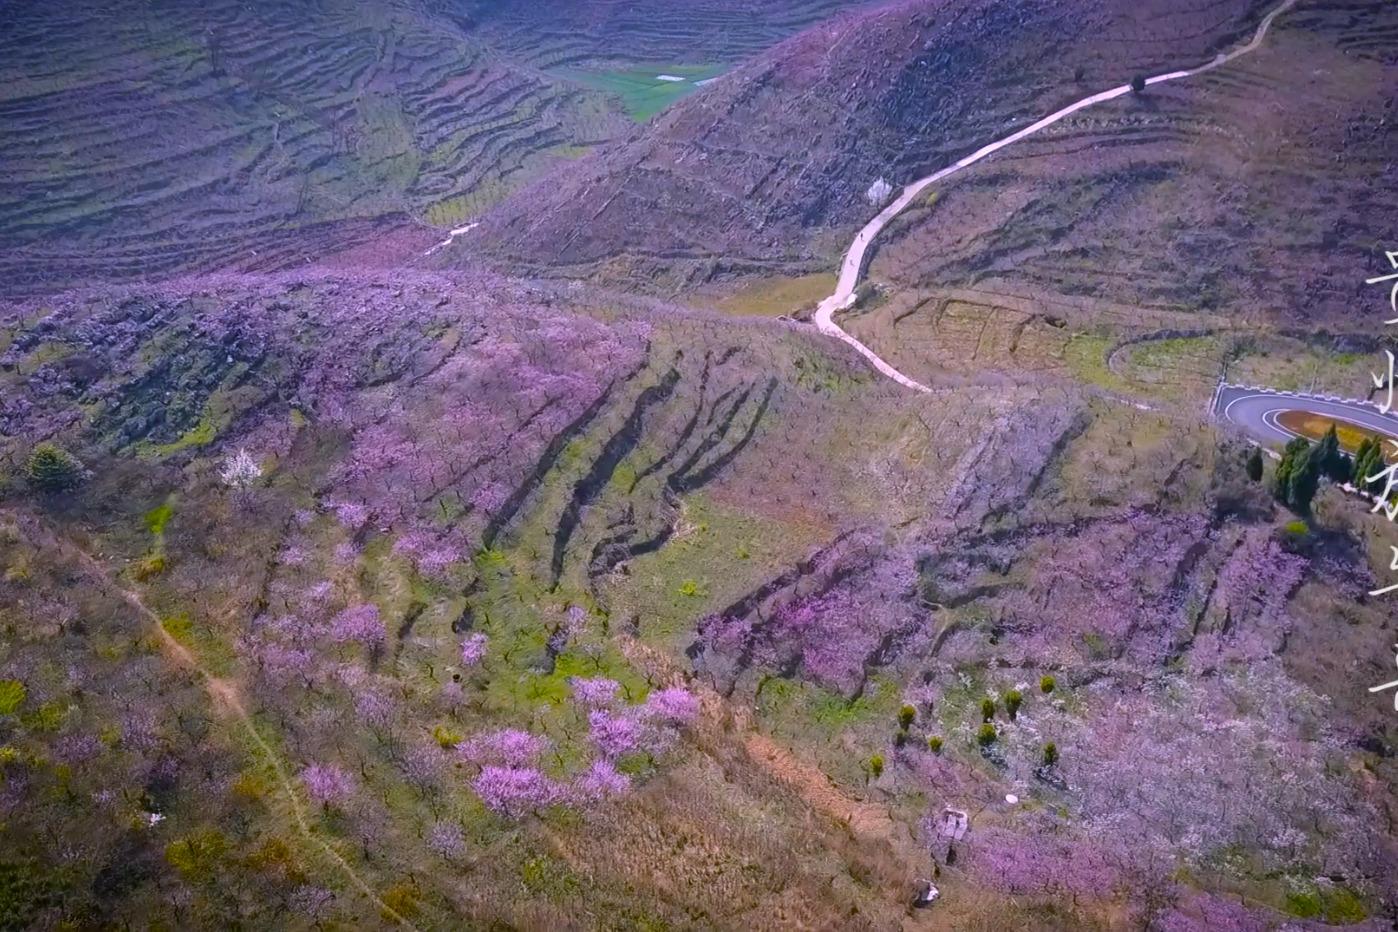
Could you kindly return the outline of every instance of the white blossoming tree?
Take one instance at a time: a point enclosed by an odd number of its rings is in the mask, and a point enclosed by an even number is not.
[[[245,449],[240,448],[237,452],[226,459],[219,472],[220,480],[227,486],[238,491],[246,490],[262,476],[262,470],[256,459]]]
[[[881,207],[887,202],[893,191],[892,185],[885,179],[880,176],[871,186],[866,193],[866,197],[870,204],[876,207]]]

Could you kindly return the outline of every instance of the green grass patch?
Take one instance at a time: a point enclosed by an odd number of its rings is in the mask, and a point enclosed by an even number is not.
[[[724,72],[724,65],[697,65],[657,64],[617,70],[599,71],[568,69],[557,72],[557,76],[579,85],[606,93],[618,99],[626,113],[636,122],[645,122],[676,101],[698,89],[701,82],[718,76]],[[679,81],[663,80],[661,76],[678,77]]]
[[[145,527],[151,535],[157,538],[163,537],[166,526],[173,515],[174,509],[172,501],[168,500],[166,502],[147,512],[144,516]]]
[[[170,636],[197,656],[201,665],[215,676],[227,676],[236,668],[236,655],[230,646],[223,642],[211,628],[198,623],[189,612],[177,612],[161,618],[161,625]]]
[[[807,555],[812,548],[826,541],[828,532],[815,526],[777,521],[716,502],[703,492],[684,499],[684,510],[676,535],[659,551],[633,559],[629,575],[614,582],[608,595],[618,614],[634,613],[639,617],[642,636],[648,642],[668,650],[682,648],[699,618],[745,593],[776,572]]]
[[[740,316],[777,317],[783,315],[793,315],[804,309],[813,308],[818,302],[834,292],[837,283],[835,274],[818,273],[809,275],[766,278],[755,281],[717,302],[716,307],[723,312]]]
[[[249,386],[232,390],[218,389],[212,393],[202,407],[199,420],[174,441],[162,444],[144,440],[135,444],[135,451],[138,456],[146,458],[163,458],[188,450],[200,448],[211,444],[230,422],[243,403],[251,401],[258,389]],[[246,367],[238,366],[233,370],[225,381],[229,383],[234,382]]]
[[[27,690],[23,683],[17,680],[5,680],[0,682],[0,715],[14,715],[27,697]]]
[[[758,713],[774,730],[793,736],[803,735],[828,740],[850,729],[885,722],[892,728],[898,711],[900,693],[896,683],[882,677],[874,677],[858,697],[851,699],[816,684],[782,677],[770,676],[762,681],[757,694]]]
[[[1362,922],[1367,916],[1367,911],[1361,899],[1349,888],[1341,886],[1322,886],[1308,882],[1297,884],[1287,893],[1284,903],[1284,910],[1289,914],[1302,919],[1321,919],[1329,925],[1348,925]]]
[[[1125,390],[1130,388],[1108,368],[1108,362],[1111,340],[1102,334],[1076,333],[1064,349],[1064,361],[1071,373],[1086,383],[1114,390]]]

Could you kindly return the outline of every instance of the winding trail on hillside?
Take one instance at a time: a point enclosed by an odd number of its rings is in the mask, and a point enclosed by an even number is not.
[[[928,387],[906,376],[834,322],[834,314],[853,306],[868,249],[880,232],[929,187],[1009,146],[1026,138],[1080,111],[1130,94],[1132,89],[1129,83],[1087,97],[1057,111],[999,141],[986,145],[949,166],[906,186],[898,197],[888,205],[858,233],[845,254],[835,292],[820,302],[812,319],[820,332],[845,342],[868,360],[881,374],[906,387],[924,393],[932,391]],[[1260,47],[1276,18],[1294,6],[1300,0],[1286,0],[1262,18],[1250,41],[1230,51],[1220,53],[1208,63],[1194,68],[1170,72],[1147,78],[1145,83],[1150,86],[1208,73],[1254,51]]]
[[[422,255],[424,258],[432,255],[438,251],[451,245],[458,237],[468,233],[480,224],[477,222],[472,222],[456,228],[450,229],[446,238],[425,251]]]
[[[217,676],[202,663],[197,655],[171,634],[155,611],[148,606],[140,594],[113,581],[105,565],[86,549],[52,530],[42,520],[26,521],[21,514],[10,513],[18,519],[33,537],[60,551],[66,551],[75,558],[96,584],[112,591],[152,626],[161,650],[174,665],[187,669],[202,679],[216,709],[237,719],[272,769],[279,787],[287,802],[297,829],[307,843],[320,851],[336,865],[349,883],[379,909],[383,917],[416,932],[416,926],[379,897],[372,888],[337,850],[315,832],[284,761],[260,732],[242,700],[241,693],[235,682]]]

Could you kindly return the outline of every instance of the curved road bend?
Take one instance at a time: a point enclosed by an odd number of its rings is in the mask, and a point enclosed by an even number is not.
[[[843,260],[835,292],[818,304],[813,320],[820,333],[842,340],[860,353],[882,374],[904,386],[922,392],[930,392],[929,388],[903,374],[834,322],[833,315],[853,304],[867,250],[884,227],[928,187],[976,163],[1000,150],[1042,130],[1081,110],[1131,93],[1131,86],[1127,84],[1092,95],[1051,114],[999,141],[989,144],[941,170],[906,186],[898,198],[887,206],[856,235]],[[1263,18],[1250,41],[1227,53],[1221,53],[1205,65],[1190,69],[1171,72],[1147,78],[1146,85],[1155,85],[1209,72],[1256,50],[1262,43],[1276,18],[1296,4],[1299,0],[1286,0]]]
[[[1370,402],[1304,395],[1224,384],[1219,391],[1212,410],[1216,417],[1233,423],[1260,442],[1283,444],[1301,435],[1280,424],[1279,417],[1289,411],[1306,412],[1355,424],[1387,437],[1398,438],[1398,415],[1384,413]]]

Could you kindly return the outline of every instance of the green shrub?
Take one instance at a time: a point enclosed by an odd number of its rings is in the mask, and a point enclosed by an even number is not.
[[[166,502],[147,512],[144,516],[144,520],[147,530],[154,536],[162,536],[166,527],[174,512],[174,507],[170,502]]]
[[[27,690],[23,683],[17,680],[2,680],[0,684],[0,715],[8,715],[15,714],[24,701],[27,695]]]
[[[1382,446],[1376,438],[1366,437],[1361,443],[1355,454],[1352,469],[1352,480],[1355,487],[1361,491],[1367,491],[1369,484],[1367,480],[1381,472],[1383,468],[1383,461]]]
[[[986,722],[980,726],[977,736],[977,741],[980,746],[987,747],[994,743],[998,737],[997,732],[993,724]]]
[[[916,717],[916,711],[915,707],[909,704],[904,704],[900,709],[898,715],[898,723],[901,730],[906,731],[913,723]]]
[[[1313,889],[1291,891],[1287,894],[1285,908],[1288,913],[1299,918],[1315,918],[1321,914],[1322,909],[1318,893]]]
[[[938,736],[930,736],[927,740],[928,750],[935,754],[939,754],[943,747],[944,742],[942,737]]]
[[[31,486],[43,492],[53,493],[71,490],[82,480],[83,464],[69,452],[52,443],[40,443],[33,448],[26,464],[26,476]]]
[[[883,756],[879,754],[875,754],[869,759],[868,768],[871,775],[876,779],[881,776],[884,771],[884,760]]]
[[[1288,913],[1302,919],[1323,919],[1327,925],[1351,925],[1362,921],[1368,916],[1363,903],[1352,891],[1345,887],[1322,887],[1306,882],[1296,886],[1287,893],[1284,909]]]
[[[1279,535],[1281,547],[1289,553],[1303,552],[1309,540],[1310,529],[1305,521],[1297,520],[1288,523],[1283,527]]]
[[[981,713],[984,721],[989,722],[994,718],[996,711],[996,703],[991,697],[985,697],[980,703]]]
[[[1023,697],[1019,690],[1011,690],[1006,694],[1005,699],[1006,710],[1009,717],[1012,721],[1016,719],[1019,710],[1022,704]]]
[[[433,737],[439,746],[445,749],[450,749],[454,748],[464,740],[464,736],[447,726],[439,724],[433,728]]]
[[[1273,490],[1275,497],[1297,514],[1303,515],[1308,514],[1328,457],[1328,451],[1325,445],[1313,446],[1303,438],[1295,438],[1286,445],[1282,459],[1274,473]]]
[[[1054,766],[1059,760],[1059,753],[1055,742],[1050,741],[1046,743],[1043,749],[1043,764],[1050,767]]]
[[[1321,473],[1336,483],[1348,482],[1352,478],[1353,462],[1341,449],[1337,433],[1337,427],[1333,422],[1316,449],[1315,454]]]
[[[1046,694],[1052,693],[1056,686],[1056,682],[1053,676],[1049,675],[1045,675],[1041,677],[1040,684],[1041,691]]]
[[[134,566],[132,572],[135,579],[141,582],[146,582],[162,574],[167,567],[166,557],[158,552],[145,557]]]
[[[64,880],[53,870],[31,859],[15,860],[0,860],[0,929],[15,930],[36,927],[43,911],[62,902]]]
[[[184,878],[195,881],[208,880],[213,878],[229,848],[228,840],[216,829],[208,829],[176,840],[166,845],[165,859]]]
[[[1364,921],[1368,915],[1363,903],[1353,891],[1345,887],[1331,889],[1324,898],[1324,910],[1326,922],[1332,925],[1353,925]]]

